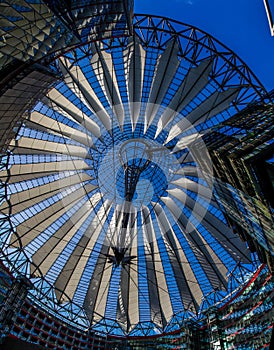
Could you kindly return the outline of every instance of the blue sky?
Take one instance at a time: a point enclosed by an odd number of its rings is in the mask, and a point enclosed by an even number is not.
[[[249,67],[267,89],[268,90],[274,89],[274,38],[270,34],[267,18],[263,2],[263,0],[135,0],[135,13],[142,13],[160,15],[175,19],[187,24],[193,25],[207,32],[227,46],[239,56]],[[269,1],[274,3],[274,0]]]

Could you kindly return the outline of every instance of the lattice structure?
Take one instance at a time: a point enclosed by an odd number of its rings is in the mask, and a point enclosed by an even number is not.
[[[36,61],[53,52],[62,48],[67,45],[74,44],[78,41],[74,36],[63,24],[49,9],[43,1],[27,1],[21,0],[16,2],[10,1],[2,1],[0,7],[1,28],[0,53],[1,53],[0,64],[1,69],[6,66],[13,63],[15,59],[18,65],[22,62]]]
[[[0,69],[11,64],[15,66],[21,64],[22,62],[37,61],[48,55],[55,53],[77,44],[90,40],[96,40],[108,37],[130,35],[132,28],[131,20],[132,14],[133,2],[120,0],[110,1],[64,1],[60,0],[36,1],[29,0],[11,1],[7,0],[1,2],[0,7],[1,30],[0,47]]]
[[[132,34],[132,21],[131,21],[133,14],[133,0],[128,1],[120,0],[109,1],[77,0],[68,1],[60,0],[46,0],[44,1],[55,14],[59,18],[67,25],[81,42],[85,42],[92,39],[99,40],[106,37],[122,36]]]
[[[241,289],[227,302],[208,309],[207,316],[196,322],[183,317],[178,317],[177,329],[172,332],[156,336],[130,337],[116,337],[112,336],[104,337],[82,331],[57,319],[39,307],[34,305],[30,300],[26,300],[18,314],[12,327],[11,334],[30,343],[58,350],[67,347],[71,349],[134,349],[167,349],[173,347],[192,350],[225,349],[231,349],[237,347],[237,349],[248,349],[255,345],[257,349],[269,349],[274,318],[273,311],[273,278],[263,265],[252,276],[249,282]],[[1,276],[0,289],[4,297],[2,301],[7,297],[7,293],[11,287],[13,279],[5,268],[1,267]]]
[[[25,116],[24,126],[9,146],[11,154],[8,172],[2,171],[2,180],[8,184],[8,201],[1,205],[2,213],[11,212],[15,231],[4,253],[9,262],[14,261],[14,268],[29,270],[36,286],[42,283],[52,284],[58,302],[69,309],[80,308],[71,318],[76,321],[80,314],[84,323],[90,322],[93,329],[121,332],[145,332],[146,326],[157,332],[166,328],[174,315],[186,309],[199,314],[202,298],[215,288],[224,293],[227,289],[227,273],[240,260],[247,265],[253,262],[246,248],[228,226],[212,194],[210,162],[206,152],[194,145],[201,135],[228,118],[256,96],[264,95],[264,91],[249,71],[234,54],[228,51],[223,57],[216,54],[222,45],[208,35],[188,26],[156,17],[136,16],[134,24],[135,35],[131,38],[124,37],[81,46],[61,57],[56,63],[65,80],[57,85]],[[130,179],[138,171],[135,185],[128,188]],[[121,158],[124,148],[129,150],[125,164]],[[200,158],[207,164],[205,168],[201,167]],[[141,156],[136,150],[145,147]]]
[[[212,163],[204,139],[212,142],[212,147],[231,144],[234,127],[240,128],[238,115],[242,115],[265,146],[269,144],[272,105],[264,88],[244,63],[232,52],[208,34],[188,25],[156,16],[136,15],[131,22],[132,3],[125,1],[98,2],[82,1],[49,1],[41,2],[23,1],[4,8],[2,15],[7,24],[0,49],[6,79],[1,87],[2,95],[1,106],[7,119],[4,132],[5,139],[0,176],[1,182],[0,224],[1,230],[1,258],[15,276],[24,275],[33,283],[30,298],[35,305],[26,302],[13,331],[22,338],[37,343],[40,335],[44,346],[57,347],[72,346],[80,349],[86,346],[117,346],[112,335],[123,337],[126,346],[144,346],[158,338],[159,348],[171,345],[174,340],[181,347],[185,341],[199,348],[203,335],[208,346],[207,329],[200,323],[214,304],[217,308],[244,286],[258,265],[257,257],[240,238],[244,236],[238,227],[249,233],[262,249],[272,255],[271,216],[253,200],[252,186],[243,193],[236,182],[230,185],[215,181]],[[262,122],[257,129],[246,109],[255,99],[264,106]],[[9,70],[20,59],[19,76]],[[146,337],[127,341],[127,337]],[[178,331],[178,337],[172,338],[173,331]],[[95,332],[106,336],[89,336]],[[243,207],[247,215],[243,218],[241,214]],[[257,147],[258,137],[251,143]],[[231,226],[231,218],[238,226]],[[19,41],[22,45],[12,48]]]

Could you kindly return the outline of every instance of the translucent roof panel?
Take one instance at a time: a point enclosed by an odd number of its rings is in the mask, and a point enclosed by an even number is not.
[[[178,314],[198,315],[202,312],[205,299],[213,290],[223,297],[230,292],[230,275],[241,266],[248,271],[252,270],[252,258],[247,247],[228,225],[215,196],[211,160],[202,139],[203,135],[240,110],[265,91],[244,64],[232,52],[208,35],[190,26],[150,16],[136,16],[133,36],[82,45],[60,56],[56,61],[62,77],[25,117],[23,124],[16,137],[10,144],[6,165],[0,175],[5,185],[5,199],[0,206],[1,218],[9,218],[10,232],[1,246],[6,259],[15,270],[25,274],[34,282],[33,296],[42,303],[47,301],[47,308],[70,321],[84,327],[107,333],[122,334],[142,334],[163,332]]]

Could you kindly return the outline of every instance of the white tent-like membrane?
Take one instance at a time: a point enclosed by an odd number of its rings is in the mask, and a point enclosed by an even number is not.
[[[9,145],[10,153],[8,167],[0,173],[2,181],[7,183],[7,200],[0,206],[1,214],[9,214],[14,228],[9,240],[7,251],[24,251],[30,262],[29,276],[34,279],[43,278],[54,287],[57,304],[73,303],[83,309],[90,326],[95,326],[103,320],[117,321],[125,333],[131,333],[138,324],[152,323],[162,332],[175,314],[187,310],[194,314],[198,313],[205,296],[215,289],[226,295],[229,273],[240,263],[247,266],[252,262],[246,246],[228,225],[215,198],[211,162],[201,137],[256,96],[251,84],[242,74],[240,83],[236,84],[235,66],[228,60],[223,60],[201,42],[193,42],[189,39],[188,44],[196,47],[196,54],[179,38],[169,34],[161,45],[151,38],[144,39],[136,28],[135,36],[122,41],[114,40],[109,46],[98,43],[78,48],[59,58],[57,62],[63,77],[26,116],[16,138]]]

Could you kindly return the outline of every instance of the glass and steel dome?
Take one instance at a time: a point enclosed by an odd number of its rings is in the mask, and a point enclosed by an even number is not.
[[[172,330],[179,318],[197,316],[210,304],[224,298],[238,285],[231,277],[240,266],[252,272],[252,257],[246,245],[229,226],[215,191],[212,165],[202,136],[264,94],[264,89],[243,62],[232,52],[209,35],[191,26],[158,17],[135,15],[133,35],[89,42],[69,50],[50,63],[58,68],[60,78],[26,115],[15,139],[10,143],[5,165],[0,174],[5,187],[5,197],[1,204],[1,219],[8,228],[1,238],[2,249],[6,263],[17,273],[26,275],[33,283],[32,297],[46,309],[81,327],[107,333],[136,335],[157,333]],[[208,297],[214,290],[214,301]]]

